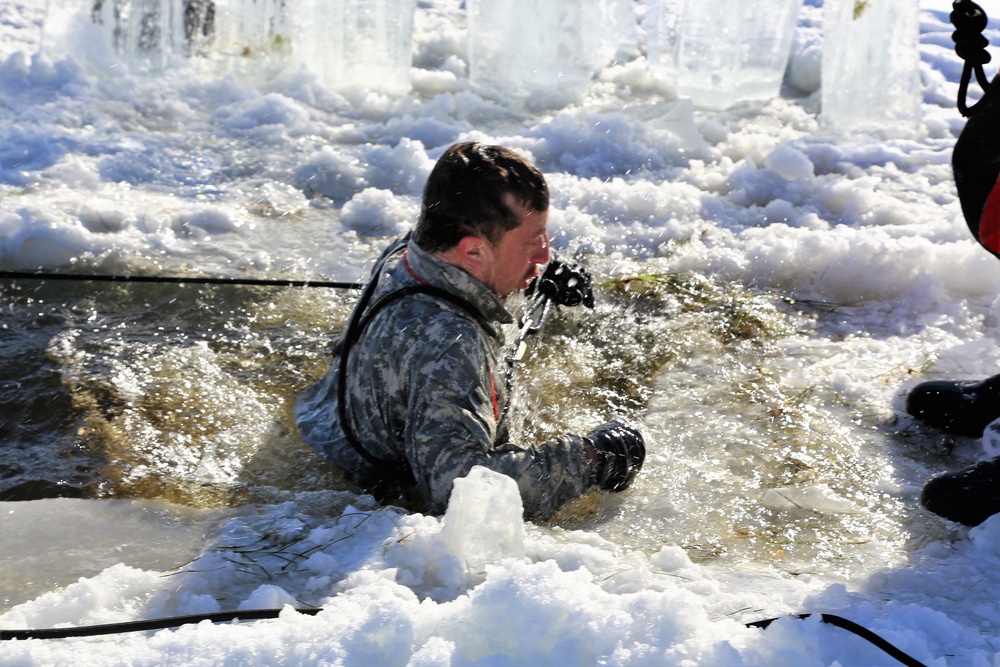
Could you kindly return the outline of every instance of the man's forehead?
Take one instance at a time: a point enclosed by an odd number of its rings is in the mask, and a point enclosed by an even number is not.
[[[546,232],[548,219],[548,211],[537,211],[526,208],[515,209],[518,215],[519,223],[515,229],[521,233],[530,236],[541,234]]]

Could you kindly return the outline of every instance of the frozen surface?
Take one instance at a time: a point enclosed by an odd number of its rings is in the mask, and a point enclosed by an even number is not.
[[[119,564],[150,570],[167,570],[180,566],[199,555],[207,538],[215,531],[222,514],[214,510],[199,510],[154,500],[129,501],[115,500],[100,502],[77,499],[57,498],[19,503],[0,503],[0,599],[5,605],[69,586],[81,578],[95,576],[107,568]]]

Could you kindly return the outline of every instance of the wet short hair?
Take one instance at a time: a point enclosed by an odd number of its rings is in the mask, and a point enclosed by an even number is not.
[[[544,212],[548,210],[549,198],[547,184],[541,171],[528,160],[509,148],[475,142],[464,142],[450,146],[436,163],[424,188],[421,214],[413,232],[413,240],[426,252],[441,252],[456,246],[461,239],[470,235],[482,237],[492,244],[498,243],[504,234],[518,226],[518,216],[504,201],[504,196],[509,193],[523,206],[533,211]]]

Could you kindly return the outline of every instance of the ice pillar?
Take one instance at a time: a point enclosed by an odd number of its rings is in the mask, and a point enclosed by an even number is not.
[[[283,65],[279,55],[285,53],[290,33],[285,0],[91,0],[90,10],[92,20],[106,30],[116,54],[133,72],[154,72],[162,70],[183,57],[205,56],[204,62],[198,61],[199,67],[237,74],[252,73],[256,79],[263,73],[273,73]]]
[[[824,9],[824,34],[821,99],[821,121],[828,127],[841,131],[902,128],[915,129],[920,119],[921,105],[918,4],[912,0],[827,0]]]
[[[94,22],[104,27],[109,35],[116,54],[135,71],[152,71],[159,70],[168,65],[172,57],[182,54],[185,48],[183,8],[180,0],[93,0],[91,7],[91,16]]]
[[[416,0],[92,0],[91,17],[108,30],[119,57],[135,71],[159,70],[168,65],[173,57],[202,56],[194,66],[211,71],[226,73],[254,82],[272,77],[293,61],[315,73],[320,83],[339,91],[355,88],[401,94],[410,91],[412,31]]]
[[[530,107],[553,108],[577,101],[587,89],[594,74],[611,59],[634,26],[635,16],[628,0],[468,0],[468,53],[471,81],[477,85],[523,102]]]
[[[678,95],[690,97],[696,107],[721,110],[743,99],[769,99],[779,94],[788,59],[802,0],[655,0],[651,9],[650,41],[648,47],[652,71],[661,79],[676,84]]]
[[[209,56],[209,61],[217,65],[217,71],[234,75],[237,79],[254,83],[270,79],[287,65],[295,35],[287,0],[201,0],[210,4],[211,10],[207,17],[211,22],[206,21],[199,26],[201,34],[196,38],[204,46],[201,53]]]
[[[412,35],[416,0],[309,0],[301,4],[309,10],[298,12],[296,41],[294,45],[295,58],[316,74],[320,82],[335,90],[365,89],[394,94],[404,94],[411,89]]]

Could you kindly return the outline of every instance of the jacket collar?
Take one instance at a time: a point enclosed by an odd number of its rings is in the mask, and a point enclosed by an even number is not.
[[[454,293],[476,306],[486,320],[508,324],[514,321],[513,317],[496,294],[464,269],[444,261],[424,251],[411,241],[407,246],[405,258],[410,268],[420,279],[407,275],[412,280],[422,280],[429,284]],[[409,273],[402,260],[396,269]]]

